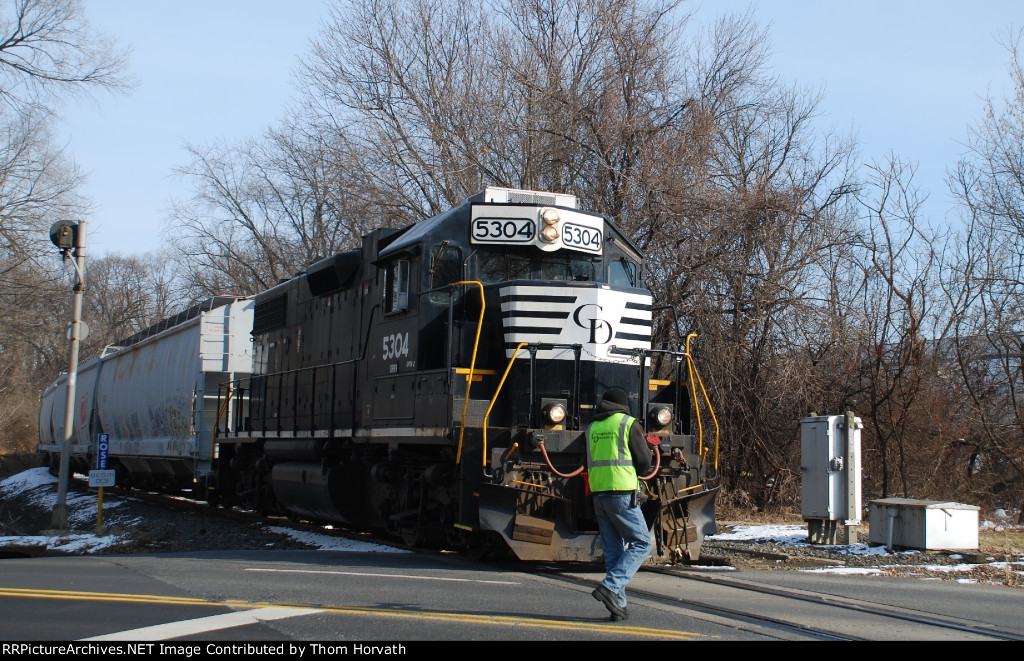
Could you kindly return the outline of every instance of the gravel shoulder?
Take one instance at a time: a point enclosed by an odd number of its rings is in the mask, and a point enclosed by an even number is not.
[[[277,522],[271,519],[260,519],[253,514],[216,510],[204,504],[182,499],[175,500],[172,508],[147,501],[143,494],[135,495],[111,488],[104,489],[103,508],[100,516],[97,489],[72,479],[67,496],[69,514],[67,530],[55,530],[53,524],[53,513],[56,503],[56,485],[48,485],[17,493],[0,493],[0,537],[23,537],[21,554],[60,553],[63,545],[67,553],[122,554],[227,550],[306,549],[314,547],[275,530],[277,524],[290,525],[287,521]],[[80,535],[96,535],[104,541],[103,546],[83,548],[71,542]],[[9,555],[18,551],[9,545],[0,549]],[[50,546],[49,550],[39,550],[40,546]]]

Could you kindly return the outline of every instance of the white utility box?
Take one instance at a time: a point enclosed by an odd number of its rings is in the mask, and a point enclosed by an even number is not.
[[[844,543],[849,543],[849,529],[859,523],[861,518],[861,473],[860,440],[861,420],[849,412],[845,415],[815,416],[801,419],[801,444],[802,516],[808,523],[808,536],[811,543],[836,543],[840,526],[846,528],[842,536],[847,538]]]
[[[887,498],[869,501],[869,541],[871,545],[883,545],[890,549],[945,550],[977,550],[979,546],[979,507],[960,503],[902,498]]]

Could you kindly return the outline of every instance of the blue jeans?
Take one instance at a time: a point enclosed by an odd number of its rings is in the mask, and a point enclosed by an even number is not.
[[[618,605],[624,608],[626,604],[625,591],[626,586],[645,561],[651,550],[649,531],[640,507],[631,505],[632,495],[626,494],[598,493],[593,494],[594,509],[598,522],[606,570],[602,584],[617,596]]]

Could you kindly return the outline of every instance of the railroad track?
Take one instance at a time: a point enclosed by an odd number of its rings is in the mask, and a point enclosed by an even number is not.
[[[962,617],[939,614],[922,610],[873,603],[849,597],[811,593],[805,590],[763,584],[753,580],[705,574],[699,571],[648,566],[643,568],[628,588],[631,605],[671,610],[683,616],[717,623],[784,640],[848,641],[889,640],[1024,641],[1024,635],[993,624],[978,622],[968,623]],[[575,570],[547,567],[543,571],[548,578],[581,586],[594,587],[596,580],[581,577]]]
[[[383,538],[364,531],[349,530],[337,524],[316,523],[284,516],[265,515],[254,511],[235,508],[214,507],[202,501],[192,499],[187,495],[176,495],[155,491],[134,489],[116,489],[116,498],[130,502],[140,503],[162,510],[192,513],[211,520],[227,522],[241,526],[271,526],[303,533],[310,533],[368,543],[382,544],[403,549],[414,550],[396,538]]]

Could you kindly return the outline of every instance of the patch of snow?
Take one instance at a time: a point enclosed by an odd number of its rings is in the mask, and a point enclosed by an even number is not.
[[[101,535],[76,532],[54,536],[0,536],[0,549],[7,547],[42,547],[63,552],[91,554],[127,542],[126,536],[113,534]],[[55,485],[58,481],[45,466],[27,470],[0,481],[0,494],[8,495],[17,494],[26,496],[35,507],[52,510],[56,506],[57,496]],[[367,543],[312,533],[306,533],[279,527],[269,527],[270,531],[286,535],[291,538],[310,545],[319,550],[341,550],[345,551],[402,553],[410,551],[373,543]],[[96,494],[79,494],[69,492],[66,496],[69,527],[83,530],[96,523],[98,502]],[[104,512],[122,505],[121,500],[104,501]],[[118,525],[130,527],[133,522],[129,521]]]

